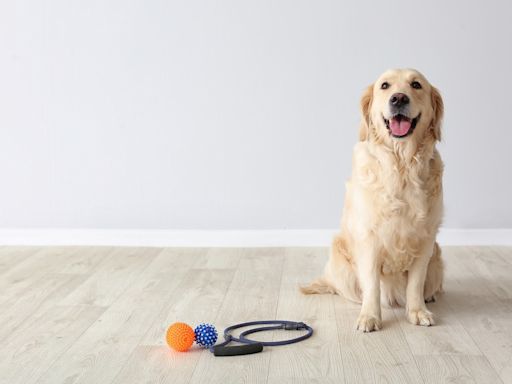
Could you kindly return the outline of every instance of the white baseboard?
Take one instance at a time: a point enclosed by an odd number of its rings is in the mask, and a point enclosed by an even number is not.
[[[445,228],[441,228],[438,235],[438,242],[442,245],[491,245],[512,246],[512,228],[475,229],[465,229]]]
[[[0,229],[0,245],[98,245],[121,246],[196,247],[266,247],[289,246],[329,246],[333,235],[338,230],[334,229],[289,230],[156,230],[134,229]],[[458,229],[442,228],[437,239],[441,245],[512,245],[512,229]]]

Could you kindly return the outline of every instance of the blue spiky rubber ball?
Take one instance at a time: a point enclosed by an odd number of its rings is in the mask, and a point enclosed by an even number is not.
[[[212,346],[217,342],[218,334],[214,326],[210,324],[205,324],[203,323],[199,325],[194,329],[196,343],[203,347],[208,348]]]

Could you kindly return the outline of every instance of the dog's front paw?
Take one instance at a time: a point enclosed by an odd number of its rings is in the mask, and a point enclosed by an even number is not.
[[[382,322],[380,318],[375,316],[364,314],[360,314],[358,319],[357,322],[357,330],[360,330],[364,332],[370,332],[374,331],[379,330],[382,328]]]
[[[433,314],[429,311],[425,309],[420,309],[418,310],[409,310],[407,314],[407,315],[409,322],[415,325],[428,326],[434,325],[435,324],[433,316]]]

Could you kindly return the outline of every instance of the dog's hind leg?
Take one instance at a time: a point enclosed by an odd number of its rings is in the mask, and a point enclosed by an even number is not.
[[[350,262],[350,257],[344,240],[340,234],[334,237],[331,248],[330,258],[325,268],[323,276],[315,280],[310,285],[299,288],[304,294],[325,293],[336,293],[354,302],[361,303],[361,292],[355,272]]]

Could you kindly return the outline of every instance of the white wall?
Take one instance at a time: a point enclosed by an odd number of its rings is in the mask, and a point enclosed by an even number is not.
[[[2,1],[0,7],[0,228],[49,227],[225,229],[332,228],[338,225],[344,194],[344,183],[350,172],[351,149],[357,138],[358,102],[362,89],[390,66],[419,68],[443,93],[446,105],[445,133],[441,151],[446,163],[445,183],[446,227],[469,228],[512,227],[512,156],[511,152],[512,68],[512,4],[507,1],[275,1],[120,1]]]

